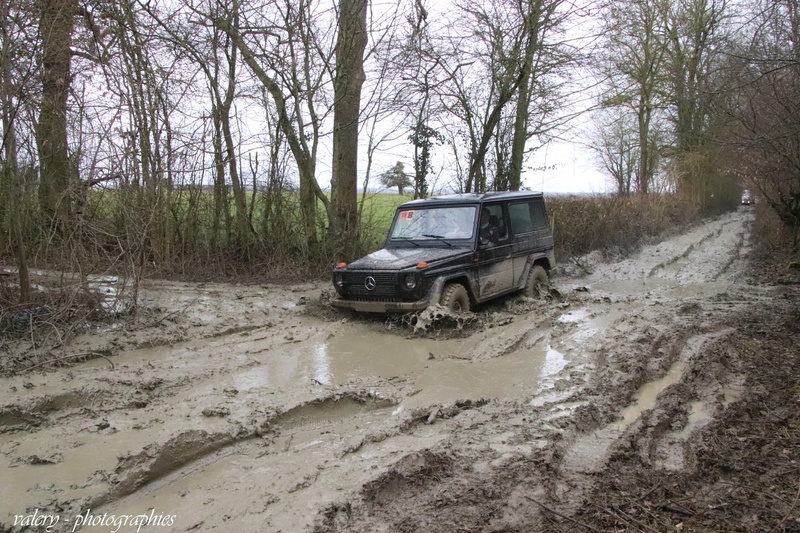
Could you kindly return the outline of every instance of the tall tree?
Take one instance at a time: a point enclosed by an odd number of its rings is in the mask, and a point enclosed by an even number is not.
[[[175,49],[180,50],[203,73],[211,102],[211,120],[213,127],[215,208],[214,213],[214,238],[216,238],[221,217],[228,214],[226,187],[226,174],[229,178],[234,200],[235,238],[241,251],[249,255],[249,245],[255,232],[248,214],[245,188],[242,181],[234,129],[231,116],[235,98],[240,89],[238,76],[239,62],[238,50],[230,36],[216,25],[191,23],[187,20],[182,20],[175,14],[160,18],[149,6],[145,6],[149,13],[166,31]],[[238,14],[217,0],[204,0],[195,5],[190,2],[185,3],[190,13],[199,15],[201,20],[219,17],[230,27],[238,26]]]
[[[506,0],[489,3],[470,0],[457,5],[457,17],[445,40],[449,48],[448,61],[443,63],[445,85],[438,92],[448,111],[460,124],[459,131],[453,138],[468,145],[469,162],[463,182],[465,190],[479,192],[489,188],[518,189],[521,184],[522,165],[527,150],[526,143],[553,125],[542,126],[562,109],[563,102],[552,78],[566,75],[566,67],[574,61],[574,55],[568,54],[566,43],[557,40],[557,34],[574,13],[563,0]],[[511,145],[510,154],[506,145]]]
[[[553,43],[547,43],[546,39],[561,26],[568,15],[561,10],[563,2],[559,0],[524,0],[517,3],[521,22],[521,38],[523,42],[520,60],[520,87],[516,101],[510,159],[507,172],[507,181],[503,187],[512,190],[519,190],[521,186],[521,176],[527,141],[534,134],[541,133],[544,128],[535,128],[531,131],[532,118],[539,125],[545,122],[553,108],[550,95],[544,90],[549,76],[573,63],[575,58],[559,53]],[[538,93],[543,99],[534,111],[531,106],[538,87]]]
[[[475,129],[474,145],[471,153],[468,180],[468,190],[480,192],[487,190],[487,174],[485,164],[486,156],[492,139],[501,120],[505,107],[517,94],[523,83],[522,60],[525,39],[522,35],[518,19],[510,3],[498,3],[485,6],[477,2],[469,2],[461,6],[471,26],[475,28],[478,46],[474,53],[486,55],[486,68],[489,75],[488,101],[479,117],[479,127]],[[460,100],[465,116],[472,115],[468,109],[472,104],[469,99],[462,96]]]
[[[72,54],[71,50],[75,16],[77,12],[77,0],[39,0],[40,26],[40,36],[42,44],[42,94],[37,129],[37,139],[41,178],[39,193],[40,202],[43,212],[55,223],[66,224],[71,212],[70,185],[75,179],[76,171],[70,161],[68,150],[67,125],[68,100],[72,76],[71,69]]]
[[[722,32],[727,8],[725,0],[676,0],[672,5],[666,21],[666,30],[668,57],[666,68],[667,74],[667,101],[670,107],[674,131],[674,152],[678,191],[699,205],[706,205],[715,194],[719,198],[721,191],[712,191],[711,187],[717,166],[713,160],[715,152],[708,144],[708,134],[711,123],[712,101],[722,93],[722,87],[717,87],[720,61],[728,37]],[[702,172],[697,170],[700,163],[704,167]]]
[[[23,94],[32,88],[27,86],[34,70],[30,57],[26,58],[24,50],[30,44],[24,40],[28,29],[25,23],[26,17],[21,16],[21,6],[11,0],[0,0],[0,113],[2,117],[2,142],[0,146],[0,212],[4,215],[1,221],[4,227],[9,229],[17,264],[19,283],[19,303],[28,303],[31,299],[31,286],[29,278],[27,241],[24,229],[27,199],[25,197],[25,172],[20,168],[18,154],[17,127],[23,102]]]
[[[339,0],[338,33],[336,48],[336,71],[334,81],[334,107],[333,158],[331,188],[332,217],[330,226],[338,240],[336,247],[348,261],[356,253],[359,234],[357,196],[357,183],[358,139],[361,90],[365,79],[364,66],[364,53],[367,43],[367,0]]]
[[[665,25],[668,3],[664,0],[622,0],[610,4],[604,16],[604,27],[606,35],[604,68],[612,86],[604,101],[605,106],[621,106],[630,110],[635,116],[639,156],[636,175],[636,190],[642,194],[649,193],[658,166],[661,147],[653,142],[660,137],[654,134],[658,126],[659,114],[664,107],[663,97],[667,55]]]
[[[395,69],[401,71],[400,80],[395,96],[397,105],[404,110],[406,124],[411,131],[407,138],[413,147],[414,175],[414,199],[427,197],[429,190],[428,176],[432,168],[433,147],[443,142],[442,134],[436,129],[436,123],[441,113],[441,106],[436,103],[437,92],[445,78],[443,64],[446,60],[435,44],[430,33],[429,11],[424,0],[419,0],[413,3],[411,11],[406,17],[408,31],[400,51],[395,60]]]

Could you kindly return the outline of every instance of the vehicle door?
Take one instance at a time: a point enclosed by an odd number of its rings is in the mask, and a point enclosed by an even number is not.
[[[491,297],[511,290],[514,285],[514,272],[512,258],[512,243],[509,237],[507,213],[504,204],[487,204],[482,207],[479,225],[478,266],[479,293],[476,299],[483,301]]]
[[[508,207],[509,220],[513,243],[513,264],[515,283],[518,288],[527,281],[521,278],[525,273],[525,266],[531,254],[543,253],[553,246],[553,240],[543,201],[539,199],[524,199],[519,201],[511,201]]]

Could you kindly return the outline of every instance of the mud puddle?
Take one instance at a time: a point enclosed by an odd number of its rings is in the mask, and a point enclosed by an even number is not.
[[[127,483],[125,461],[147,449],[166,449],[189,433],[202,431],[210,435],[231,435],[230,443],[179,468],[178,472],[155,470],[144,475],[145,484],[159,487],[147,502],[136,501],[135,506],[171,500],[166,496],[185,484],[201,487],[211,472],[241,470],[236,477],[260,484],[261,458],[278,454],[288,458],[268,467],[275,493],[298,492],[286,483],[296,483],[303,465],[316,465],[299,479],[316,479],[319,468],[353,454],[351,475],[363,479],[363,472],[378,468],[387,456],[429,446],[446,438],[448,431],[438,424],[445,412],[458,402],[524,397],[544,389],[570,363],[563,352],[547,343],[548,337],[538,338],[530,347],[499,357],[473,361],[460,358],[474,340],[438,340],[377,334],[373,329],[353,323],[344,334],[330,332],[330,324],[312,323],[279,330],[267,327],[239,334],[136,350],[114,358],[114,370],[101,358],[73,366],[69,383],[52,382],[44,375],[36,377],[34,386],[24,389],[17,406],[35,413],[36,405],[50,405],[47,416],[52,420],[74,417],[74,425],[48,425],[34,432],[13,432],[0,436],[11,483],[5,484],[0,501],[7,521],[20,509],[61,507],[78,512],[86,502],[105,501]],[[160,393],[133,411],[125,405],[87,399],[82,406],[68,401],[60,411],[48,398],[91,382],[106,382],[123,389],[139,389],[155,379]],[[344,400],[322,405],[315,402],[345,390],[355,390],[381,408],[365,409],[362,403]],[[575,328],[589,315],[582,311],[557,318]],[[92,414],[88,420],[74,415],[83,409]],[[269,440],[248,441],[259,433]],[[207,489],[209,494],[215,493],[213,482]],[[487,333],[482,340],[489,342],[493,336]],[[339,464],[334,479],[343,472]],[[245,457],[247,467],[238,467]]]
[[[237,530],[295,531],[307,529],[313,522],[315,516],[308,511],[321,503],[328,504],[364,483],[383,469],[382,465],[411,451],[430,447],[441,441],[446,434],[430,425],[407,435],[397,430],[398,416],[392,414],[392,407],[379,404],[371,409],[345,400],[342,405],[331,404],[299,407],[276,420],[270,436],[229,447],[156,481],[114,504],[97,508],[97,512],[119,515],[140,513],[142,509],[169,510],[181,525],[180,530],[203,529],[212,525],[235,520]]]
[[[614,455],[634,445],[642,459],[671,471],[692,466],[685,444],[739,398],[744,383],[715,348],[726,337],[720,324],[735,311],[743,313],[775,298],[770,288],[746,285],[742,257],[751,215],[740,211],[647,248],[624,262],[590,264],[592,274],[576,279],[554,279],[562,297],[550,302],[499,303],[480,311],[465,334],[450,338],[368,321],[344,320],[302,311],[324,291],[313,283],[291,287],[147,282],[142,295],[150,322],[136,331],[95,331],[80,347],[108,346],[107,356],[56,371],[2,379],[0,463],[6,482],[0,490],[0,523],[11,524],[15,515],[35,510],[74,519],[89,510],[93,516],[161,516],[164,531],[207,531],[223,529],[269,531],[482,530],[549,529],[547,509],[572,517]],[[706,353],[716,354],[713,364],[704,364]],[[98,288],[115,280],[97,279]]]

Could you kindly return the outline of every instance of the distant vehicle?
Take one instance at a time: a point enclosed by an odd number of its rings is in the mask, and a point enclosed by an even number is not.
[[[500,296],[520,290],[530,297],[542,297],[549,293],[549,271],[555,266],[554,243],[542,193],[520,192],[498,192],[482,194],[459,194],[410,201],[398,206],[383,249],[348,264],[339,263],[332,272],[332,281],[338,295],[331,303],[334,307],[363,312],[386,313],[419,311],[437,303],[454,312],[467,312],[474,306]]]
[[[750,193],[748,190],[745,190],[742,195],[741,200],[741,205],[751,205],[755,202],[754,198]]]

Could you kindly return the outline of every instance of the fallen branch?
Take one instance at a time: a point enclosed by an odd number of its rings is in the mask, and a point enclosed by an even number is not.
[[[528,496],[522,496],[527,500],[535,504],[545,511],[553,514],[559,517],[567,520],[574,524],[592,531],[600,533],[601,530],[572,518],[568,516],[562,514],[539,502]]]
[[[773,528],[772,528],[771,532],[778,531],[783,529],[783,525],[789,520],[797,506],[798,502],[800,499],[800,486],[799,484],[797,493],[794,500],[791,505],[789,509],[780,522]]]
[[[70,354],[56,358],[47,360],[36,364],[29,367],[24,370],[29,371],[42,366],[52,363],[58,362],[67,359],[75,357],[88,356],[94,356],[105,359],[111,366],[111,370],[115,369],[114,363],[106,356],[98,352],[91,351],[89,352],[83,352],[72,354]]]
[[[167,314],[153,323],[151,327],[158,325],[165,320],[173,316],[184,312],[200,298],[195,298],[189,302],[183,307],[179,309]]]

